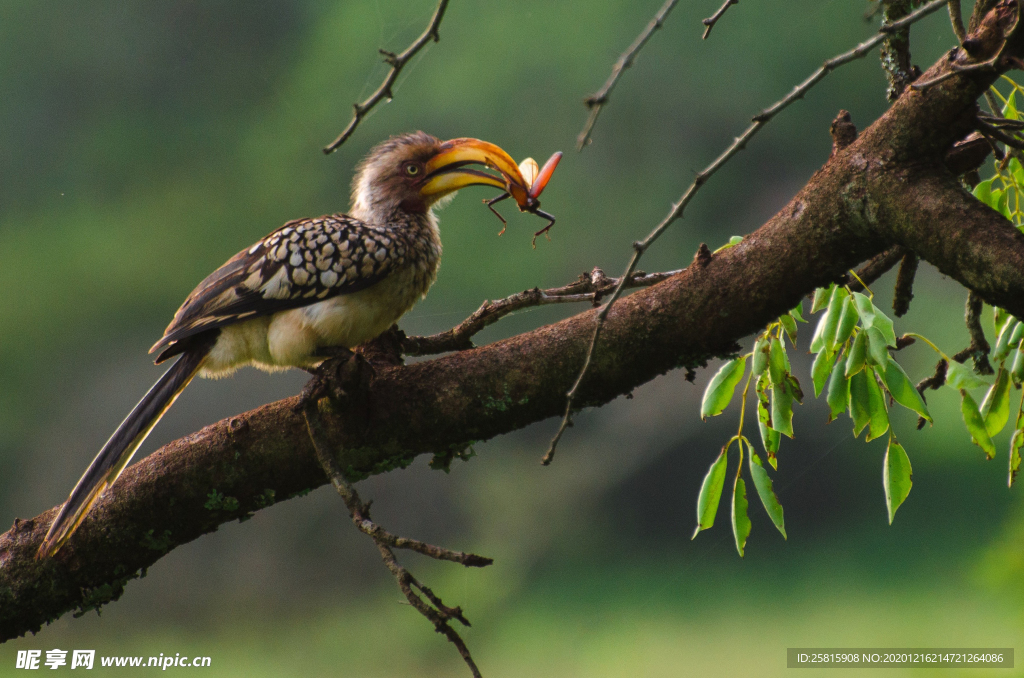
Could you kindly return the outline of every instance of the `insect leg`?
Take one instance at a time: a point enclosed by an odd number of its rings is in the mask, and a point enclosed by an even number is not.
[[[507,228],[507,222],[503,216],[494,209],[493,205],[510,197],[510,193],[506,192],[490,200],[485,199],[483,201],[496,216],[500,219],[503,224],[503,229],[497,234],[501,237]]]
[[[536,247],[535,243],[536,238],[543,233],[550,242],[550,237],[547,232],[552,228],[555,223],[555,217],[539,209],[534,209],[533,213],[548,220],[549,222],[545,227],[535,233],[532,242],[533,247]]]

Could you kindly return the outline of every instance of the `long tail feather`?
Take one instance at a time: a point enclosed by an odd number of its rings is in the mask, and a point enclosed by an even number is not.
[[[210,349],[210,345],[204,344],[186,351],[151,388],[108,440],[83,475],[54,521],[37,553],[38,558],[51,557],[67,542],[104,491],[113,484],[154,427],[197,373]]]

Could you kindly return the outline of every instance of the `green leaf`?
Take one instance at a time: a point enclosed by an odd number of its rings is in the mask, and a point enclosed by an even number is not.
[[[963,418],[974,443],[983,449],[989,459],[995,457],[995,449],[990,437],[986,431],[985,424],[976,403],[971,395],[965,390],[960,390],[962,400],[961,407]]]
[[[820,320],[811,347],[811,352],[817,352],[825,348],[830,351],[834,350],[833,341],[841,314],[842,305],[848,293],[844,288],[836,286],[830,299],[827,310]]]
[[[903,447],[896,441],[895,437],[890,436],[889,443],[885,457],[883,471],[883,480],[889,516],[889,523],[892,524],[896,511],[908,496],[912,486],[912,468],[908,457]]]
[[[1011,213],[1009,207],[1009,190],[1000,191],[996,208],[1007,220],[1011,219]]]
[[[840,319],[837,325],[836,335],[833,342],[833,346],[840,346],[850,337],[859,319],[859,316],[855,305],[851,297],[846,297],[843,303]]]
[[[797,326],[795,318],[787,313],[779,317],[779,321],[790,339],[793,345],[796,346]]]
[[[821,393],[837,359],[838,354],[829,354],[826,350],[818,353],[813,362],[811,371],[815,397],[817,398]]]
[[[845,369],[845,376],[850,377],[863,369],[866,361],[867,345],[867,335],[865,331],[860,331],[857,335],[854,340],[846,360]]]
[[[1010,349],[1017,348],[1020,346],[1021,339],[1024,338],[1024,322],[1017,322],[1008,341],[1008,346]]]
[[[790,363],[784,346],[779,338],[773,338],[770,343],[769,360],[769,376],[773,385],[781,384],[785,381],[785,377],[790,373]]]
[[[1014,119],[1018,119],[1019,118],[1015,102],[1016,90],[1015,88],[1010,94],[1003,108],[1003,117]]]
[[[922,397],[901,366],[890,356],[884,374],[886,387],[889,393],[896,402],[918,414],[929,422],[933,421]]]
[[[750,449],[749,468],[754,485],[760,499],[766,511],[774,524],[786,540],[787,537],[784,522],[783,508],[778,500],[773,488],[773,482],[764,468],[760,459],[751,447]]]
[[[1012,316],[1004,309],[997,307],[993,307],[993,315],[994,331],[997,336],[1001,333],[1007,322],[1009,322]],[[992,179],[987,182],[991,184]]]
[[[1009,317],[1009,321],[1004,323],[1001,331],[998,332],[996,342],[991,355],[993,362],[998,363],[1002,363],[1010,353],[1011,347],[1010,340],[1018,326],[1024,328],[1023,324]]]
[[[946,380],[945,384],[957,390],[961,390],[983,386],[987,386],[990,384],[976,376],[971,368],[961,363],[954,361],[949,361],[947,369]]]
[[[770,342],[766,333],[758,338],[753,349],[752,369],[752,373],[755,377],[759,377],[764,372],[768,365],[769,357]]]
[[[874,320],[871,327],[878,330],[882,334],[887,346],[896,348],[896,337],[894,331],[893,321],[883,312],[877,306],[873,306],[874,316]]]
[[[1019,471],[1021,463],[1021,455],[1020,451],[1024,443],[1024,428],[1015,430],[1010,442],[1010,448],[1009,469],[1008,484],[1011,488]]]
[[[788,390],[791,395],[798,403],[802,403],[804,396],[798,379],[793,375],[788,375],[787,380]]]
[[[973,192],[974,197],[986,205],[993,206],[991,199],[991,190],[993,179],[983,181],[978,183]]]
[[[888,363],[889,354],[888,350],[888,346],[884,337],[877,327],[871,327],[863,332],[867,335],[868,350],[867,357],[873,364],[881,367],[884,369]]]
[[[865,328],[872,326],[874,322],[874,306],[869,297],[856,291],[852,296],[853,301],[863,324]]]
[[[829,420],[830,422],[839,416],[848,407],[850,390],[849,381],[845,375],[844,370],[837,367],[833,371],[830,379],[827,400],[831,410]]]
[[[792,423],[793,413],[792,407],[793,397],[790,384],[784,381],[780,384],[772,384],[771,416],[773,429],[792,439],[794,435]]]
[[[728,405],[734,394],[735,388],[745,375],[746,355],[725,362],[709,383],[704,393],[701,410],[702,419],[720,414]]]
[[[802,311],[802,306],[803,302],[801,299],[794,308],[789,311],[790,315],[797,321],[803,323],[808,322],[803,318]]]
[[[857,310],[864,328],[874,327],[880,331],[885,340],[887,345],[895,347],[896,341],[892,320],[874,305],[868,297],[860,293],[854,293],[853,296]]]
[[[871,408],[868,378],[865,370],[860,370],[849,378],[849,412],[854,425],[853,431],[854,437],[858,437],[863,429],[869,424],[871,416]]]
[[[1005,193],[1003,189],[992,189],[989,195],[989,199],[985,203],[996,211],[1000,211],[999,205]]]
[[[1001,366],[995,382],[987,392],[980,409],[980,413],[984,421],[986,431],[990,437],[995,435],[1003,429],[1009,419],[1010,393],[1010,379],[1009,372]]]
[[[1011,158],[1009,165],[1009,170],[1014,182],[1018,188],[1024,184],[1024,169],[1016,158]]]
[[[692,538],[695,538],[698,533],[713,526],[723,489],[727,463],[727,455],[728,445],[726,445],[712,464],[703,481],[699,495],[697,508],[698,524]]]
[[[751,522],[748,516],[748,501],[746,495],[745,483],[738,474],[734,486],[732,506],[732,523],[736,546],[740,556],[744,556],[744,548],[751,530]]]
[[[874,368],[868,366],[863,372],[867,378],[867,382],[869,401],[869,429],[866,442],[883,436],[889,428],[889,421],[883,392],[876,379]]]
[[[1024,381],[1024,346],[1017,348],[1011,370],[1011,378],[1015,386],[1020,386]]]
[[[777,431],[771,428],[771,423],[769,411],[766,406],[767,398],[763,401],[759,398],[757,407],[758,413],[758,422],[763,446],[773,467],[777,469],[776,455],[781,441],[781,434]]]
[[[824,287],[816,289],[813,298],[811,310],[812,314],[816,313],[827,306],[836,287],[834,283],[828,287]],[[989,184],[991,184],[991,180],[989,180]]]

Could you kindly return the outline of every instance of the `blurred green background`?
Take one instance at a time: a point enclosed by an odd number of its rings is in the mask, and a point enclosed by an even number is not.
[[[441,214],[444,262],[432,294],[400,323],[411,334],[445,330],[481,303],[528,287],[561,285],[596,265],[617,276],[635,240],[648,232],[698,172],[742,130],[753,113],[784,95],[823,61],[871,35],[867,1],[740,2],[703,43],[701,21],[720,1],[682,2],[620,82],[584,153],[572,149],[587,112],[581,98],[599,88],[616,59],[662,2],[452,2],[438,44],[429,46],[402,74],[392,103],[379,106],[336,155],[319,152],[348,122],[352,103],[372,93],[387,72],[376,49],[402,50],[428,24],[435,0],[248,3],[207,0],[71,3],[2,1],[0,20],[0,523],[33,516],[63,500],[97,449],[160,372],[145,355],[181,301],[206,272],[288,219],[346,210],[352,168],[374,143],[392,134],[421,128],[443,138],[472,135],[498,143],[518,159],[567,151],[543,202],[559,218],[550,240],[529,248],[539,220],[504,206],[511,228],[498,240],[499,223],[479,202],[489,192],[469,189]],[[479,456],[445,474],[428,470],[425,462],[361,483],[381,523],[398,533],[496,557],[495,566],[474,572],[400,553],[413,572],[475,623],[463,635],[486,676],[771,676],[785,674],[787,646],[1023,646],[1024,503],[1005,485],[1005,458],[986,463],[963,429],[956,400],[945,393],[930,397],[936,426],[917,433],[910,415],[893,419],[914,466],[914,489],[890,528],[880,481],[884,442],[853,441],[846,417],[826,428],[826,410],[811,399],[798,410],[796,440],[783,442],[776,482],[791,538],[784,543],[758,506],[750,505],[754,527],[744,560],[736,556],[724,506],[715,528],[691,541],[699,480],[736,423],[735,410],[701,424],[699,401],[711,369],[691,384],[672,372],[604,408],[581,414],[550,469],[537,463],[557,422],[551,420],[476,447]],[[99,655],[207,654],[215,676],[468,676],[454,649],[405,603],[369,541],[354,532],[338,496],[323,488],[171,552],[101,615],[67,616],[32,636],[0,646],[0,676],[13,674],[16,649],[95,649]],[[828,124],[841,107],[863,128],[885,109],[884,78],[874,54],[835,73],[773,123],[710,183],[641,264],[646,271],[684,267],[702,241],[714,247],[753,230],[783,205],[829,154]],[[225,382],[196,381],[152,435],[143,452],[230,415],[299,391],[305,374],[267,375],[248,370]],[[961,321],[964,290],[922,265],[911,311],[896,328],[923,332],[950,353],[969,343]],[[913,28],[913,61],[925,68],[955,42],[941,11]],[[527,330],[582,308],[521,312],[483,333],[481,343]],[[913,378],[925,376],[935,359],[920,345],[900,355]],[[809,362],[800,350],[795,370],[808,384]],[[887,305],[894,273],[875,285]],[[869,675],[928,675],[920,670],[877,670]],[[1012,674],[972,669],[971,676]]]

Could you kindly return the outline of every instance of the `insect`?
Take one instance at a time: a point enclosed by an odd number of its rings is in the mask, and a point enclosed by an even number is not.
[[[505,181],[505,192],[495,198],[484,201],[492,212],[502,221],[503,227],[499,235],[503,234],[507,227],[507,221],[494,208],[495,204],[510,197],[514,198],[520,211],[532,213],[548,220],[548,224],[534,234],[532,243],[535,249],[536,238],[542,234],[546,235],[555,223],[555,217],[540,209],[539,196],[548,183],[563,154],[560,150],[551,156],[541,169],[533,158],[525,158],[519,165],[514,175],[498,167]]]

